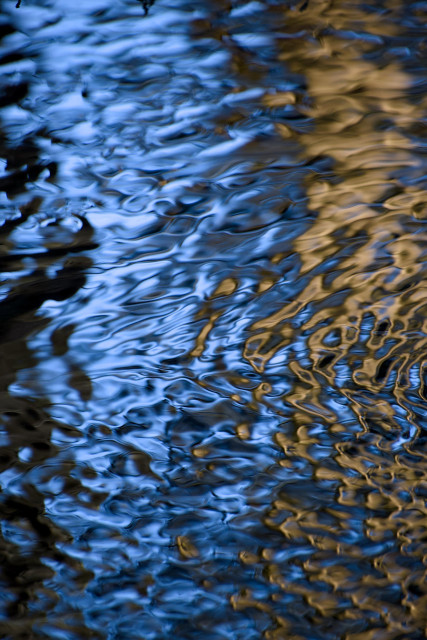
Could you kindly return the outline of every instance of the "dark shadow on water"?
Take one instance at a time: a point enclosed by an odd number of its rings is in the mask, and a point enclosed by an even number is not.
[[[30,344],[31,338],[49,322],[36,313],[46,301],[64,301],[72,296],[84,286],[87,270],[93,261],[82,253],[95,249],[92,230],[88,222],[80,217],[81,225],[69,245],[40,245],[36,251],[15,250],[12,236],[43,208],[42,197],[30,197],[28,203],[20,207],[19,215],[6,213],[0,228],[0,268],[3,284],[7,283],[7,290],[0,302],[0,414],[1,423],[0,472],[7,481],[0,494],[2,533],[0,537],[0,581],[2,593],[0,632],[2,638],[24,639],[47,636],[35,632],[34,627],[48,616],[49,609],[58,596],[42,586],[56,573],[48,564],[68,566],[80,582],[85,572],[80,563],[57,548],[58,543],[70,540],[70,535],[50,520],[45,507],[46,495],[37,488],[38,479],[46,484],[49,475],[65,478],[64,491],[69,491],[66,480],[72,468],[66,460],[54,462],[60,448],[51,442],[55,428],[69,438],[76,434],[73,428],[52,418],[49,413],[50,401],[39,395],[34,399],[29,395],[16,396],[9,391],[21,370],[30,371],[39,361]],[[25,193],[27,184],[36,180],[44,170],[49,172],[48,180],[54,179],[56,172],[55,163],[42,163],[39,158],[39,149],[30,137],[22,140],[16,145],[8,143],[4,133],[0,130],[0,155],[6,163],[6,175],[0,179],[0,187],[8,196],[13,212],[13,196]],[[3,85],[0,100],[2,107],[20,103],[27,95],[28,83]],[[1,26],[2,35],[11,36],[15,30],[6,21]],[[33,605],[45,596],[45,602],[35,611]],[[80,637],[88,637],[83,626]],[[72,490],[79,489],[77,479]],[[31,269],[25,268],[26,263],[31,263]],[[90,637],[102,637],[92,633]]]

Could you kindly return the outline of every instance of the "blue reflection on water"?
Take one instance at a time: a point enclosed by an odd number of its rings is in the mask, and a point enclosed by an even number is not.
[[[95,1],[85,8],[64,0],[23,4],[19,10],[3,0],[1,25],[3,85],[0,116],[2,249],[0,253],[2,422],[0,461],[1,504],[2,636],[13,638],[171,638],[325,638],[423,638],[425,625],[425,468],[425,343],[423,282],[425,198],[425,99],[425,66],[422,3],[249,2],[156,2],[145,17],[140,3]]]

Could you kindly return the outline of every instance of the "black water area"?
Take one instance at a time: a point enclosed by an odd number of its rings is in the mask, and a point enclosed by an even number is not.
[[[423,1],[363,0],[113,0],[21,0],[0,3],[0,638],[23,640],[423,640],[427,632],[427,405],[426,401],[427,37],[427,4]]]

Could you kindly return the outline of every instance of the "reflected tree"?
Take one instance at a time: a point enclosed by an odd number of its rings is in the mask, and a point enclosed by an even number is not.
[[[85,284],[85,273],[92,261],[82,253],[95,248],[91,226],[80,216],[80,227],[73,235],[70,243],[48,242],[37,251],[15,247],[14,235],[38,213],[43,205],[43,199],[29,195],[29,202],[21,207],[17,217],[13,206],[3,208],[3,223],[0,229],[0,273],[3,295],[0,304],[0,443],[0,506],[2,517],[0,536],[0,582],[5,593],[0,621],[0,636],[17,638],[47,637],[42,633],[38,634],[33,629],[43,621],[58,600],[58,595],[44,584],[55,574],[54,564],[59,563],[82,578],[85,574],[79,562],[57,548],[58,543],[67,541],[70,536],[49,518],[46,508],[46,497],[50,493],[40,489],[53,480],[62,485],[62,492],[76,491],[77,480],[69,481],[73,463],[56,457],[60,449],[51,441],[54,428],[71,437],[74,429],[50,417],[48,399],[12,394],[11,389],[22,371],[30,372],[39,361],[30,344],[31,338],[49,323],[37,313],[41,306],[48,300],[63,301],[74,295]],[[6,164],[5,174],[0,181],[0,189],[6,193],[9,203],[18,194],[25,194],[28,183],[38,178],[42,172],[49,172],[48,180],[53,180],[57,166],[40,161],[37,145],[31,137],[24,137],[18,145],[9,143],[5,132],[0,130],[0,155]],[[27,94],[28,86],[24,83],[14,85],[6,84],[0,94],[0,106],[4,107],[19,103]],[[71,633],[78,632],[80,637],[88,636],[84,623],[75,622],[75,628],[70,628]],[[3,23],[1,31],[3,37],[13,33],[13,26]]]
[[[145,15],[147,15],[151,6],[153,6],[155,2],[155,0],[139,0],[139,2],[141,2],[144,12]]]

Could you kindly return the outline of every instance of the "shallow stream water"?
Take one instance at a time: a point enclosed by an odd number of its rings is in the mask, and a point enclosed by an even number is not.
[[[0,637],[17,640],[422,640],[427,634],[427,482],[425,225],[427,216],[427,51],[425,2],[340,0],[157,0],[146,14],[137,0],[25,0],[0,2],[0,412]]]

